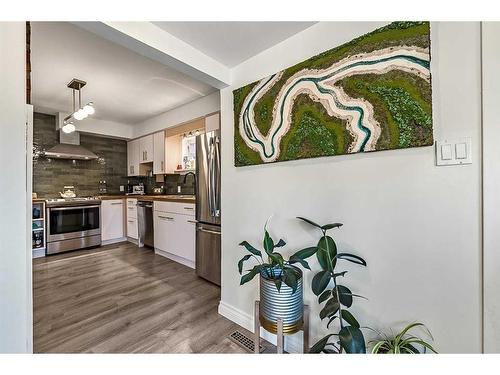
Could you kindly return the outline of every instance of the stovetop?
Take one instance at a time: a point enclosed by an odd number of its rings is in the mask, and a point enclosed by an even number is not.
[[[101,204],[101,200],[97,197],[76,197],[72,198],[60,198],[46,199],[46,203],[48,207],[65,206],[76,206]]]

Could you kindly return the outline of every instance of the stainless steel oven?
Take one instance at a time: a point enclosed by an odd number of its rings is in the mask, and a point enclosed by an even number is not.
[[[51,254],[101,245],[101,209],[100,200],[87,200],[68,200],[48,201],[46,218],[47,222],[47,254]]]

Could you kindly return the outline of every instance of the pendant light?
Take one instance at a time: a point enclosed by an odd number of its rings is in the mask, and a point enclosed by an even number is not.
[[[86,84],[86,82],[75,78],[70,82],[68,83],[67,87],[72,89],[73,101],[73,111],[71,115],[67,116],[64,120],[64,124],[62,130],[66,133],[71,133],[75,131],[76,127],[73,120],[80,121],[95,113],[95,110],[93,102],[90,102],[83,106],[82,105],[81,94],[81,90]],[[76,92],[78,92],[78,108],[76,105]]]

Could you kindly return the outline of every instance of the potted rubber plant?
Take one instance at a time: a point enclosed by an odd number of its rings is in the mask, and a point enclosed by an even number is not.
[[[255,276],[259,275],[260,287],[259,318],[262,326],[271,333],[277,333],[277,322],[280,317],[283,322],[283,332],[289,335],[302,329],[303,317],[303,272],[297,267],[298,263],[305,268],[310,269],[306,259],[316,253],[316,247],[305,248],[295,253],[287,260],[276,250],[286,246],[285,240],[281,239],[275,243],[267,230],[267,222],[264,228],[263,251],[259,250],[245,241],[239,243],[249,252],[238,263],[238,270],[241,276],[240,286],[252,280]],[[243,264],[248,261],[253,261],[254,265],[243,274]]]
[[[335,223],[320,225],[306,218],[297,217],[319,231],[321,235],[316,247],[316,254],[321,270],[314,275],[312,282],[312,291],[317,296],[319,305],[324,303],[319,315],[321,320],[328,319],[327,328],[333,323],[338,323],[338,331],[327,335],[313,345],[309,353],[325,353],[329,354],[336,353],[366,353],[366,346],[364,337],[357,320],[349,310],[356,298],[365,298],[357,294],[352,293],[350,289],[339,281],[346,276],[347,271],[340,271],[336,268],[340,262],[345,261],[362,266],[367,265],[364,259],[354,254],[337,252],[337,246],[332,237],[328,235],[328,231],[340,227],[344,224]]]
[[[423,328],[429,337],[433,340],[431,333],[423,323],[416,322],[408,325],[402,329],[400,333],[388,335],[375,330],[374,330],[378,335],[378,339],[369,342],[373,345],[372,350],[372,354],[421,354],[429,350],[437,354],[437,352],[430,343],[419,337],[409,333],[413,329],[419,327]]]

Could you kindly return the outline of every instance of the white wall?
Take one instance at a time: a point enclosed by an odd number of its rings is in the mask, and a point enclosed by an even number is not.
[[[500,205],[500,149],[497,142],[500,137],[500,128],[499,124],[500,108],[498,104],[500,100],[500,48],[498,44],[498,35],[500,35],[500,23],[494,22],[483,23],[482,36],[483,46],[482,50],[483,66],[483,122],[484,196],[484,323],[485,334],[484,341],[484,352],[489,353],[500,353],[500,279],[499,275],[500,263],[500,253],[499,249],[500,239],[500,213],[498,209]]]
[[[0,180],[0,205],[2,212],[0,218],[0,353],[11,352],[29,352],[31,348],[31,261],[26,246],[26,214],[27,210],[26,197],[26,169],[25,124],[26,120],[25,89],[25,22],[0,22],[0,79],[2,90],[0,97],[0,159],[2,163],[2,176]]]
[[[220,98],[219,91],[216,92],[171,110],[147,120],[134,126],[134,138],[138,137],[181,124],[207,115],[216,112],[220,110]]]
[[[322,22],[237,66],[233,71],[233,85],[221,91],[222,143],[223,158],[222,173],[222,240],[222,286],[220,312],[250,329],[253,302],[257,295],[257,280],[240,287],[236,263],[244,253],[238,246],[239,241],[247,240],[256,245],[262,243],[262,227],[267,218],[272,214],[271,233],[276,239],[281,236],[290,244],[285,248],[289,253],[315,242],[317,238],[309,228],[294,219],[298,214],[322,223],[341,221],[345,227],[334,233],[340,249],[358,253],[368,261],[367,269],[346,265],[345,269],[350,270],[345,282],[354,291],[368,297],[369,301],[357,301],[353,311],[363,325],[375,328],[400,328],[401,324],[418,320],[425,323],[434,335],[436,348],[442,352],[477,352],[481,351],[480,193],[480,35],[478,23],[432,23],[432,58],[434,121],[435,139],[471,136],[473,140],[473,164],[466,166],[435,167],[434,147],[428,147],[304,160],[251,167],[234,168],[232,90],[276,72],[378,27],[381,23],[328,23]],[[318,305],[310,290],[312,273],[306,273],[305,299],[312,307],[312,339],[321,336]],[[312,269],[319,270],[315,259]]]

